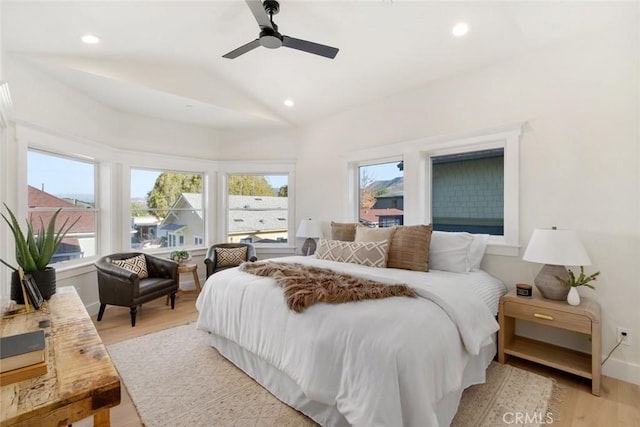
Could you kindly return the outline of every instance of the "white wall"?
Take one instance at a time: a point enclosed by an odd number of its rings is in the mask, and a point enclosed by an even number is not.
[[[328,221],[345,219],[347,191],[346,155],[354,150],[432,136],[454,134],[462,131],[486,128],[521,120],[527,120],[521,141],[520,168],[520,226],[522,253],[534,228],[554,225],[578,231],[593,261],[589,271],[602,271],[595,290],[580,289],[581,295],[596,298],[602,306],[603,354],[614,346],[617,326],[632,328],[633,346],[621,346],[604,368],[605,374],[640,383],[640,281],[635,267],[640,257],[640,96],[639,67],[640,45],[637,34],[630,32],[595,33],[590,37],[544,49],[482,69],[460,75],[397,96],[319,121],[317,125],[278,138],[297,148],[297,218],[310,217],[324,221],[326,232]],[[512,286],[517,282],[531,282],[541,266],[522,261],[519,257],[486,256],[483,267]],[[586,338],[560,335],[551,339],[582,348],[587,347]],[[253,156],[266,155],[272,151],[271,144],[254,141]],[[240,158],[244,147],[225,151],[224,156]]]

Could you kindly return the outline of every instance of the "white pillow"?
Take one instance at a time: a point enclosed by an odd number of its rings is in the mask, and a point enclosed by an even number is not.
[[[473,241],[469,249],[469,263],[470,271],[476,271],[480,269],[480,265],[484,255],[489,238],[489,234],[472,234],[473,238]]]
[[[471,264],[469,258],[470,249],[474,240],[473,236],[469,233],[463,232],[451,232],[433,231],[432,233],[429,254],[429,268],[439,270],[460,273],[465,273],[471,270]]]

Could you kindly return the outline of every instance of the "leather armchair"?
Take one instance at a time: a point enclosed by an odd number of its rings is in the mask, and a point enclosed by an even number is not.
[[[107,304],[119,306],[130,307],[131,325],[135,326],[138,305],[169,294],[171,301],[171,309],[175,308],[175,295],[179,288],[178,271],[178,263],[170,260],[138,252],[114,254],[102,257],[95,262],[97,271],[100,305],[97,321],[101,321]],[[121,260],[130,258],[142,254],[144,255],[149,277],[141,280],[136,273],[112,264],[111,260]]]
[[[218,266],[215,248],[232,248],[247,247],[247,256],[245,261],[255,262],[257,259],[255,249],[252,244],[242,243],[222,243],[213,245],[208,250],[204,262],[206,266],[206,276],[207,278],[215,272],[234,267],[236,266]]]

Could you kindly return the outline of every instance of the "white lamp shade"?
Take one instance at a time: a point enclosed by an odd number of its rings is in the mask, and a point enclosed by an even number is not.
[[[523,260],[531,262],[554,265],[559,265],[580,266],[591,265],[591,261],[584,247],[575,232],[571,230],[547,229],[535,229],[532,235],[526,250],[523,256]]]
[[[300,223],[299,227],[297,231],[296,236],[302,238],[318,238],[322,237],[322,233],[321,228],[319,222],[313,220],[309,218],[310,219],[303,219]]]

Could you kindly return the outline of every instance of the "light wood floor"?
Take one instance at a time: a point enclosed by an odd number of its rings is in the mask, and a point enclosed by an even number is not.
[[[554,420],[553,426],[564,427],[592,426],[597,427],[640,427],[640,386],[635,385],[604,376],[602,381],[600,398],[592,395],[590,381],[568,374],[511,357],[509,364],[547,376],[554,377],[564,388],[563,402],[559,405],[561,420]],[[175,311],[165,304],[164,298],[146,304],[138,311],[136,328],[130,327],[129,308],[108,307],[101,322],[97,322],[94,315],[94,323],[103,341],[107,345],[160,330],[194,321],[197,316],[194,294],[182,294],[177,297]],[[111,425],[119,427],[142,426],[139,417],[124,385],[122,389],[122,403],[111,410]],[[84,420],[74,426],[91,426],[90,420]]]

